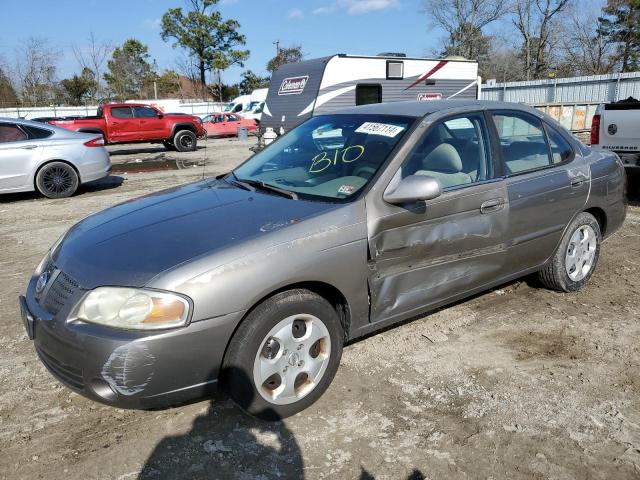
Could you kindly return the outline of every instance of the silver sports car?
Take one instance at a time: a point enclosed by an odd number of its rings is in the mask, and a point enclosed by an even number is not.
[[[0,118],[0,193],[20,192],[37,190],[48,198],[61,198],[73,195],[80,184],[107,176],[111,169],[109,155],[104,146],[103,138],[95,134],[77,133],[46,124],[25,120],[9,118]]]
[[[129,201],[84,219],[57,241],[37,268],[20,303],[25,327],[42,362],[58,379],[81,394],[108,404],[134,408],[166,405],[206,394],[220,382],[243,409],[265,419],[292,415],[313,403],[327,389],[338,367],[345,342],[536,271],[545,286],[569,293],[584,287],[595,270],[602,242],[621,226],[626,215],[624,169],[616,154],[592,151],[554,121],[537,110],[516,104],[472,101],[433,101],[369,105],[315,116],[283,136],[230,173]]]

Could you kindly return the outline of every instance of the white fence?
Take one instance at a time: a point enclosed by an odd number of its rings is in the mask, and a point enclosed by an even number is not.
[[[91,106],[63,107],[49,106],[51,107],[30,107],[0,108],[0,117],[20,118],[31,119],[39,117],[85,116],[96,116],[98,105]],[[210,113],[222,110],[224,104],[217,102],[198,102],[196,103],[178,103],[177,109],[165,110],[168,113],[183,113],[204,116]],[[139,103],[155,104],[154,100],[144,100]]]

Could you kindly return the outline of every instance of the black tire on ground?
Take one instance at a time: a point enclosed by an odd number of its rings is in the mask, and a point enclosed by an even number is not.
[[[36,176],[36,186],[39,192],[45,196],[53,199],[69,197],[75,193],[79,184],[79,179],[77,174],[73,167],[66,163],[62,162],[51,162],[42,167],[38,172]]]
[[[166,140],[165,139],[162,143],[166,150],[173,151],[177,150],[176,149],[175,145],[170,141]]]
[[[577,291],[583,288],[591,277],[597,265],[602,238],[599,224],[594,216],[586,212],[582,212],[574,219],[567,229],[559,245],[557,250],[547,264],[538,274],[542,284],[548,288],[565,292],[570,292]],[[590,268],[584,277],[575,281],[569,276],[567,264],[567,255],[570,248],[576,248],[573,244],[572,239],[578,230],[584,227],[589,227],[595,234],[595,248]]]
[[[176,150],[180,152],[195,151],[197,146],[197,139],[196,134],[189,130],[181,130],[175,134],[172,142],[176,149]]]
[[[313,292],[303,289],[297,289],[279,293],[262,302],[243,320],[232,337],[226,353],[221,373],[222,384],[236,404],[249,414],[265,420],[278,420],[296,414],[313,404],[326,390],[333,379],[339,365],[343,344],[343,329],[336,311],[328,301]],[[254,379],[254,364],[259,351],[262,352],[269,333],[278,323],[289,317],[303,314],[312,315],[321,320],[329,334],[330,348],[325,371],[311,391],[293,403],[278,405],[267,400],[258,391]]]

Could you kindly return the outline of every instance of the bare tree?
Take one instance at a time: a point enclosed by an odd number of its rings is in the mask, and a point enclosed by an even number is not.
[[[87,41],[87,46],[83,48],[72,44],[73,53],[75,57],[82,69],[88,68],[94,73],[97,84],[95,93],[91,97],[92,102],[98,100],[104,93],[104,88],[102,82],[104,67],[107,60],[112,54],[114,47],[111,42],[98,40],[94,33],[91,32]]]
[[[514,18],[513,23],[522,36],[522,42],[524,70],[526,79],[541,78],[549,67],[549,53],[553,44],[557,41],[555,19],[561,13],[571,4],[572,0],[515,0],[514,7]]]
[[[489,38],[483,35],[482,29],[507,13],[506,0],[425,0],[424,5],[427,13],[437,25],[444,29],[448,36],[445,45],[445,52],[450,55],[460,55],[470,59],[476,59],[488,49]]]
[[[585,14],[582,10],[574,13],[568,33],[563,40],[563,47],[565,54],[565,62],[573,66],[575,74],[589,75],[610,73],[619,60],[616,50],[616,45],[609,36],[605,35],[601,27],[601,23],[596,14]]]
[[[49,104],[56,99],[56,64],[60,53],[51,47],[46,39],[31,38],[22,41],[16,50],[16,65],[15,70],[23,103],[33,106]]]

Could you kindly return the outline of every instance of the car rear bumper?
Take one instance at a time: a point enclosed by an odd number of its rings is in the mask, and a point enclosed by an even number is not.
[[[112,167],[109,155],[106,149],[101,147],[87,147],[82,163],[78,168],[80,175],[81,182],[84,183],[100,179],[107,176],[111,173]]]
[[[215,389],[226,345],[239,318],[240,313],[194,322],[184,328],[153,332],[128,331],[108,328],[99,325],[68,323],[65,318],[72,307],[63,308],[56,316],[52,316],[38,304],[34,296],[35,276],[30,283],[25,297],[20,297],[23,320],[39,358],[48,370],[64,385],[82,395],[99,402],[122,408],[154,408],[168,406],[208,395]]]

